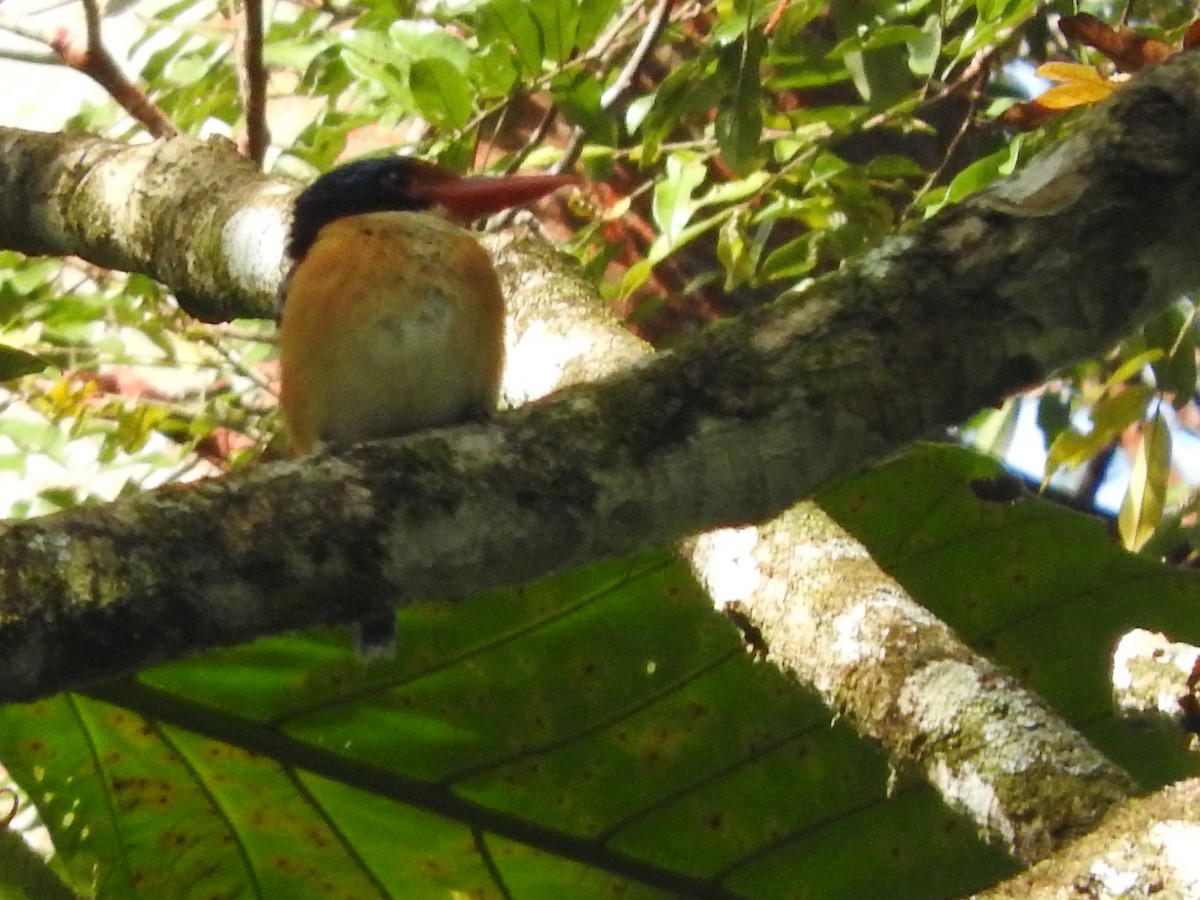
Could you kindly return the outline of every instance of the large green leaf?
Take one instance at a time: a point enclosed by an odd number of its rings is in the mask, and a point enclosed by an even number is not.
[[[0,755],[37,801],[63,858],[81,884],[95,879],[100,897],[433,897],[454,891],[525,897],[793,896],[799,886],[811,897],[956,895],[986,882],[1009,867],[928,790],[910,785],[889,798],[886,761],[815,701],[745,654],[738,636],[676,564],[654,557],[610,564],[461,603],[410,608],[400,616],[402,646],[395,661],[366,665],[356,659],[344,634],[275,638],[148,672],[141,680],[0,710]]]
[[[520,0],[489,0],[476,10],[480,44],[500,46],[509,50],[525,74],[540,73],[544,56],[543,36],[538,23],[528,6]]]
[[[560,63],[566,60],[575,48],[580,18],[580,3],[576,0],[529,0],[528,6],[536,20],[542,35],[542,43],[545,55],[548,61]]]
[[[409,86],[418,108],[425,118],[442,128],[459,129],[466,125],[473,111],[471,87],[465,75],[444,58],[419,59],[412,63],[409,74]]]

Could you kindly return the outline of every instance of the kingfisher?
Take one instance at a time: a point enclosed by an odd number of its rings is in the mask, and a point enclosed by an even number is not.
[[[462,224],[486,214],[536,199],[577,179],[570,175],[520,175],[504,177],[463,177],[438,165],[406,157],[361,159],[327,172],[297,196],[286,252],[292,264],[281,294],[280,364],[282,413],[293,449],[301,454],[460,422],[496,408],[504,354],[504,303],[496,275],[484,250]]]
[[[534,200],[577,179],[570,175],[519,175],[503,177],[464,177],[438,165],[406,157],[361,159],[329,171],[296,196],[286,252],[292,264],[281,293],[280,326],[281,409],[292,448],[302,454],[454,424],[487,415],[497,404],[504,357],[504,301],[495,271],[484,249],[462,225],[477,217]],[[360,624],[360,648],[388,647],[395,617],[389,612],[386,621]]]

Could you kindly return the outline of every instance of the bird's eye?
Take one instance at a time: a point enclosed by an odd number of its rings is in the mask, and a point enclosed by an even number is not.
[[[383,174],[381,186],[384,190],[402,193],[407,189],[407,180],[402,173],[394,171],[388,171]]]

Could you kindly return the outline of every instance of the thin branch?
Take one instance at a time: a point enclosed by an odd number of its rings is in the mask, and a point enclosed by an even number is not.
[[[86,42],[82,47],[65,26],[49,32],[14,22],[1,22],[0,28],[13,34],[44,44],[50,48],[61,62],[89,77],[100,85],[136,120],[154,137],[173,137],[180,131],[143,90],[126,77],[103,43],[102,36],[102,16],[97,0],[82,0],[86,23]],[[41,58],[27,58],[28,62],[43,63],[49,61]]]
[[[629,90],[642,66],[656,44],[668,22],[673,0],[659,0],[643,27],[642,36],[616,79],[602,94],[600,104],[602,110],[608,112],[622,99]],[[553,173],[561,173],[570,170],[577,160],[586,138],[586,131],[581,127],[575,127],[561,158],[549,169]]]
[[[1195,898],[1197,894],[1195,852],[1200,825],[1200,779],[1192,778],[1131,802],[1114,811],[1099,828],[1072,844],[1055,856],[1001,884],[973,896],[973,900],[1061,900],[1065,898],[1121,898],[1138,897]]]
[[[543,113],[539,121],[525,142],[525,148],[531,148],[541,145],[558,114],[555,104],[550,104]],[[514,154],[503,170],[507,175],[517,171],[528,153],[523,151]],[[507,210],[497,216],[498,221],[507,222],[511,220],[514,210]],[[563,171],[557,167],[551,167],[550,171],[556,174]],[[497,123],[497,133],[499,130],[499,123]]]
[[[968,105],[960,125],[945,148],[941,162],[928,176],[909,203],[909,210],[914,209],[921,198],[941,180],[950,164],[959,145],[975,124],[978,107],[983,95],[983,88],[989,73],[994,49],[988,48],[977,53],[959,78],[940,92],[938,96],[942,96],[967,85],[966,93]]]
[[[622,32],[642,6],[641,0],[637,0],[624,8],[618,20],[599,36],[587,51],[574,56],[553,70],[549,70],[534,77],[531,83],[526,86],[527,93],[531,94],[548,89],[552,80],[557,76],[581,70],[588,70],[588,63],[599,62],[600,72],[606,72],[609,67],[608,57],[627,45]],[[514,102],[511,96],[481,108],[463,128],[463,132],[470,132],[480,127],[488,119],[497,115],[503,117]],[[515,155],[507,171],[515,171],[534,145],[531,141],[526,141],[525,147]],[[499,133],[502,125],[498,122],[493,129],[493,134]]]
[[[592,46],[581,56],[581,60],[586,61],[598,60],[604,61],[606,56],[614,50],[614,46],[618,44],[617,38],[621,36],[625,28],[644,4],[641,0],[626,5],[618,17],[602,34],[597,37]],[[620,44],[625,44],[623,39]],[[608,67],[606,62],[603,67]]]
[[[27,51],[11,49],[0,51],[0,59],[37,65],[49,65],[60,66],[64,63],[57,55],[47,51]],[[8,30],[4,25],[0,25],[0,30]]]
[[[0,30],[4,31],[22,38],[49,46],[55,38],[53,32],[20,22],[3,19],[0,23]],[[59,64],[63,64],[61,57],[57,56],[55,58]]]
[[[660,0],[651,12],[643,29],[641,39],[614,82],[601,95],[601,108],[606,111],[611,109],[630,89],[639,71],[660,37],[668,21],[673,0]]]
[[[245,130],[238,142],[239,150],[258,165],[262,165],[270,140],[270,135],[266,115],[266,95],[267,73],[263,60],[264,38],[263,0],[241,0],[242,12],[238,29],[237,41],[239,53],[238,83],[244,110]]]

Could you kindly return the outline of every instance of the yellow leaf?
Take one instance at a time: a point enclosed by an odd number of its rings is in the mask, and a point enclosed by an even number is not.
[[[1096,455],[1108,445],[1110,439],[1094,429],[1086,434],[1071,427],[1060,432],[1049,448],[1042,484],[1043,489],[1053,476],[1063,465],[1072,468],[1085,462]]]
[[[1121,364],[1103,383],[1102,389],[1106,392],[1123,383],[1143,370],[1147,366],[1162,359],[1166,355],[1161,348],[1152,348],[1134,355]]]
[[[1129,485],[1118,516],[1118,527],[1125,547],[1136,552],[1151,538],[1162,517],[1170,472],[1171,434],[1162,416],[1156,416],[1145,430],[1134,459]]]
[[[1043,484],[1062,466],[1072,468],[1083,464],[1117,441],[1126,428],[1143,417],[1148,403],[1153,395],[1153,391],[1145,385],[1132,385],[1125,390],[1102,397],[1091,410],[1092,429],[1084,435],[1072,427],[1063,430],[1052,443],[1048,453]]]
[[[1062,62],[1047,62],[1038,67],[1035,74],[1040,77],[1050,81],[1064,83],[1080,83],[1107,84],[1107,80],[1096,66]]]
[[[1045,108],[1053,110],[1063,110],[1098,102],[1107,98],[1115,91],[1115,85],[1107,82],[1096,83],[1086,82],[1073,82],[1075,83],[1059,84],[1049,89],[1037,98],[1037,102]]]
[[[1116,440],[1124,430],[1146,414],[1147,406],[1154,394],[1153,390],[1145,385],[1131,385],[1125,390],[1107,395],[1094,405],[1091,416],[1095,429],[1101,432],[1109,440]]]

